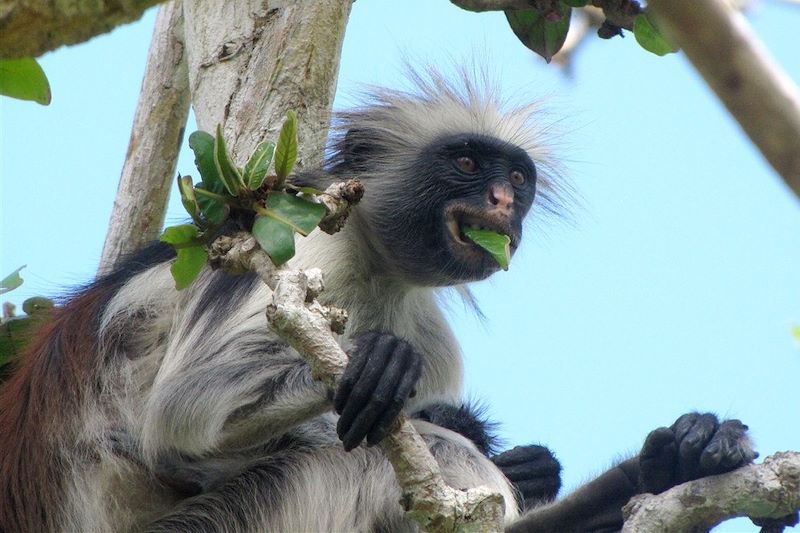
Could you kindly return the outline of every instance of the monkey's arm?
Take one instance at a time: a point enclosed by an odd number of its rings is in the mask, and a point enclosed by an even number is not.
[[[646,492],[658,493],[684,482],[729,471],[749,463],[756,457],[746,432],[748,428],[738,420],[727,420],[720,423],[714,414],[689,413],[680,417],[671,427],[658,428],[649,434],[639,455],[621,463],[560,501],[532,510],[506,530],[512,532],[564,532],[615,531],[620,529],[623,523],[621,509],[633,495]]]
[[[330,390],[311,379],[309,367],[299,355],[269,330],[263,314],[265,298],[259,291],[264,290],[255,278],[230,277],[220,271],[198,279],[179,303],[161,343],[154,350],[163,351],[157,371],[142,406],[142,415],[135,420],[139,429],[134,431],[146,461],[158,460],[164,453],[178,452],[190,456],[200,456],[212,450],[234,450],[260,444],[279,437],[298,425],[331,409]]]

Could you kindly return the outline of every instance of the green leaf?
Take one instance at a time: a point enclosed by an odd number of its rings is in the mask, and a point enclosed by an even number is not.
[[[0,295],[11,291],[17,288],[23,284],[23,280],[19,274],[20,272],[27,265],[23,265],[7,276],[0,281]]]
[[[25,345],[29,338],[29,332],[32,326],[40,321],[40,318],[22,317],[9,320],[0,324],[0,382],[7,376],[7,370],[3,367],[19,356],[24,349]]]
[[[266,205],[267,207],[266,216],[277,220],[290,227],[295,231],[305,236],[315,229],[326,213],[326,208],[320,204],[282,192],[274,192],[268,197]]]
[[[171,266],[170,270],[175,281],[175,286],[177,290],[181,290],[189,286],[199,274],[208,259],[208,255],[204,247],[200,246],[181,248],[177,249],[177,256],[174,262]]]
[[[222,195],[227,195],[225,187],[219,177],[214,160],[214,137],[205,131],[194,131],[189,138],[189,144],[195,155],[195,164],[201,176],[202,184],[197,184],[196,188]],[[227,205],[217,200],[198,195],[196,200],[203,215],[209,223],[216,226],[220,225],[227,217],[229,209]]]
[[[32,297],[25,300],[22,304],[22,308],[25,313],[29,315],[43,315],[55,307],[54,302],[50,299],[43,297]]]
[[[191,176],[182,176],[178,175],[177,182],[182,204],[191,217],[196,220],[199,214],[199,207],[194,192],[194,188]]]
[[[505,10],[506,17],[514,33],[524,45],[541,56],[549,63],[554,55],[560,50],[564,43],[569,29],[571,14],[571,7],[560,2],[557,9],[545,14],[535,9],[513,10]],[[558,18],[551,23],[550,18]]]
[[[245,166],[243,176],[245,182],[250,190],[256,190],[262,186],[267,176],[270,165],[272,161],[276,146],[271,142],[262,142],[256,149]]]
[[[641,47],[650,52],[660,56],[663,56],[669,53],[677,52],[678,48],[672,44],[661,34],[656,26],[646,13],[642,13],[634,19],[634,23],[633,30],[635,38]]]
[[[195,164],[200,174],[205,189],[212,192],[221,193],[225,190],[214,162],[214,137],[208,133],[203,131],[194,131],[189,138],[189,145],[195,155]]]
[[[285,263],[294,256],[295,252],[294,233],[293,229],[289,226],[273,218],[262,216],[256,218],[253,227],[252,232],[262,249],[268,254],[275,265],[279,266]]]
[[[586,6],[588,4],[588,0],[561,0],[562,2],[568,6],[578,8]]]
[[[203,215],[209,223],[215,226],[222,224],[229,214],[230,208],[227,204],[212,198],[197,193],[198,190],[207,190],[205,184],[199,184],[195,186],[196,199],[201,211]],[[219,194],[225,194],[223,185],[218,181],[220,191],[209,191]]]
[[[198,237],[199,231],[197,227],[191,224],[185,224],[165,228],[163,233],[160,238],[160,241],[173,245],[179,245],[188,244],[195,241]]]
[[[275,170],[277,177],[277,183],[276,188],[280,188],[286,178],[290,173],[296,161],[298,148],[297,131],[297,121],[296,114],[290,110],[281,129],[275,152]]]
[[[504,270],[508,270],[511,257],[510,250],[510,236],[499,234],[495,232],[487,230],[476,229],[468,227],[461,228],[465,235],[477,245],[487,251],[497,262]]]
[[[32,58],[22,58],[20,59],[0,59],[0,94],[23,100],[30,100],[48,106],[51,101],[51,93],[49,83],[44,72],[36,60]]]
[[[214,144],[214,163],[218,174],[227,191],[233,196],[237,196],[244,187],[244,183],[241,174],[232,161],[228,153],[222,133],[221,125],[218,124]]]

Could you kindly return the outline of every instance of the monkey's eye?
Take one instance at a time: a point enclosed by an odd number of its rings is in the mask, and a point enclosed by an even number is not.
[[[455,159],[455,163],[458,169],[466,173],[474,173],[477,169],[477,165],[474,159],[470,157],[466,156],[462,156]]]
[[[509,181],[515,186],[521,186],[525,181],[525,176],[521,171],[517,170],[513,170],[509,175]]]

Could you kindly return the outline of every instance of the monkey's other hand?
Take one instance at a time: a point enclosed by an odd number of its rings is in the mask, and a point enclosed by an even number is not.
[[[350,354],[350,360],[339,383],[334,399],[334,410],[341,415],[337,427],[337,433],[347,451],[354,449],[366,438],[368,445],[375,445],[387,435],[407,399],[412,393],[421,373],[422,360],[409,344],[389,333],[367,332],[357,336]]]
[[[657,494],[681,483],[712,475],[728,472],[752,462],[758,455],[753,449],[747,433],[748,427],[738,420],[734,419],[720,422],[714,413],[688,413],[678,418],[670,428],[662,427],[651,432],[647,437],[639,457],[640,469],[640,483],[643,491]]]
[[[549,449],[543,446],[535,445],[527,446],[519,446],[492,457],[492,461],[501,471],[519,492],[519,502],[521,508],[528,509],[538,504],[554,500],[561,486],[561,465]]]

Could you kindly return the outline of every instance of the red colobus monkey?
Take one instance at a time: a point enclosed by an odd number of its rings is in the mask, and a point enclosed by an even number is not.
[[[0,530],[7,533],[139,531],[243,532],[251,531],[413,531],[417,528],[405,519],[392,469],[374,444],[383,438],[400,410],[410,414],[452,486],[489,485],[504,496],[510,531],[606,531],[622,526],[621,507],[638,491],[658,492],[683,481],[736,468],[754,459],[744,425],[735,420],[720,422],[713,415],[689,414],[648,435],[641,454],[615,467],[562,500],[553,501],[560,487],[559,464],[544,446],[523,446],[497,454],[487,420],[463,402],[461,353],[436,301],[436,289],[486,278],[498,268],[494,260],[464,237],[463,227],[483,227],[511,236],[513,250],[520,244],[523,219],[533,205],[553,199],[558,185],[548,174],[548,154],[539,138],[532,107],[503,112],[491,95],[467,80],[458,88],[435,75],[418,78],[415,92],[376,89],[361,107],[340,115],[333,134],[331,157],[325,168],[296,177],[298,181],[324,188],[328,183],[356,177],[367,190],[342,232],[330,237],[316,232],[300,240],[292,267],[322,267],[328,284],[322,299],[347,309],[350,317],[344,337],[351,357],[341,386],[335,392],[312,380],[307,364],[265,325],[265,289],[256,278],[205,270],[190,288],[177,293],[169,271],[173,250],[155,243],[73,296],[41,330],[0,395]]]

